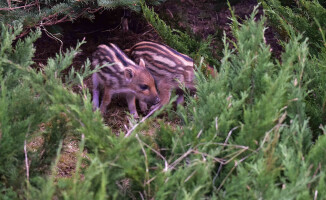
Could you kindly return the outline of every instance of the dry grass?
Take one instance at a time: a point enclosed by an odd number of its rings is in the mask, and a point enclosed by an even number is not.
[[[79,139],[75,137],[69,137],[65,138],[63,142],[63,146],[58,164],[57,166],[56,175],[57,178],[68,178],[72,176],[74,174],[78,157],[79,149]],[[82,158],[87,158],[87,150],[84,150],[82,154]],[[81,167],[81,168],[85,168],[87,166],[85,162],[82,162]]]

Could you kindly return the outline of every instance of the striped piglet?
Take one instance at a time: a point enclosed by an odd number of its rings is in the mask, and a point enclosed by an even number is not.
[[[139,66],[131,60],[115,45],[111,43],[109,46],[104,45],[100,45],[93,55],[92,66],[101,65],[106,66],[102,68],[97,73],[92,74],[93,88],[93,105],[94,109],[99,107],[103,115],[106,111],[106,107],[110,104],[113,95],[122,93],[126,95],[129,111],[136,118],[138,118],[135,102],[135,98],[147,104],[154,105],[159,103],[160,99],[156,89],[154,80],[151,74],[145,66],[145,63],[143,59],[138,59]],[[101,104],[99,104],[100,89],[104,88],[103,98]]]

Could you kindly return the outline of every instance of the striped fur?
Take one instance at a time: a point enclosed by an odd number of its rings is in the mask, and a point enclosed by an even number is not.
[[[145,61],[146,67],[151,73],[155,80],[160,97],[162,105],[168,103],[171,95],[171,90],[179,88],[180,84],[184,84],[185,87],[191,90],[195,90],[194,83],[194,75],[193,60],[188,56],[178,52],[168,46],[148,41],[144,41],[136,44],[130,49],[126,51],[128,51],[130,56],[134,61],[139,62],[141,58]],[[183,94],[181,93],[178,98],[177,103],[183,102]]]
[[[97,51],[93,55],[92,66],[103,65],[106,67],[101,68],[99,72],[93,74],[92,78],[93,82],[93,103],[94,109],[100,107],[101,112],[104,114],[107,106],[110,103],[112,95],[119,93],[125,93],[130,112],[134,117],[138,117],[135,104],[135,100],[136,96],[140,101],[143,101],[149,104],[156,104],[160,101],[155,87],[155,83],[153,77],[145,67],[145,64],[143,60],[139,60],[139,65],[136,64],[125,55],[123,51],[119,49],[116,45],[110,44],[109,46],[103,45],[99,45]],[[99,106],[100,87],[104,88],[103,100],[100,106]]]

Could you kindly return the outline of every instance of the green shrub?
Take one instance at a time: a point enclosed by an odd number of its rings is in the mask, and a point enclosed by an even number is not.
[[[207,199],[212,198],[231,199],[304,199],[323,198],[325,183],[325,169],[317,166],[324,164],[324,137],[320,136],[314,145],[312,138],[315,129],[310,129],[306,101],[309,94],[310,73],[305,74],[309,66],[316,65],[316,59],[309,57],[308,41],[301,35],[294,32],[284,46],[284,51],[280,61],[272,57],[269,46],[264,43],[265,17],[255,21],[256,9],[242,25],[233,16],[234,49],[230,49],[225,36],[223,40],[224,46],[219,75],[215,78],[204,76],[200,71],[196,75],[197,93],[195,97],[187,96],[187,106],[178,108],[176,114],[182,121],[173,127],[163,123],[164,119],[160,121],[160,128],[152,135],[143,134],[151,125],[157,114],[142,123],[126,138],[121,131],[120,136],[113,135],[109,127],[105,126],[99,112],[93,112],[89,93],[81,80],[95,71],[89,70],[89,62],[86,62],[82,72],[76,73],[73,69],[63,85],[63,70],[68,68],[82,43],[78,44],[76,49],[71,49],[49,60],[42,70],[38,71],[30,67],[32,63],[33,49],[32,43],[40,35],[38,30],[27,38],[12,46],[15,36],[20,34],[21,26],[14,29],[2,26],[0,60],[1,81],[0,112],[0,175],[1,179],[0,190],[3,199],[142,199]],[[76,166],[71,178],[64,179],[56,177],[56,169],[60,156],[63,138],[71,133],[80,139]],[[30,141],[37,136],[43,136],[45,152],[31,157],[31,152],[27,152],[31,163],[45,163],[49,166],[46,171],[39,170],[35,165],[31,164],[31,175],[27,180],[24,159],[24,140]],[[71,87],[75,84],[80,84],[82,90],[79,94],[73,93]],[[81,157],[86,147],[87,158]],[[170,29],[166,28],[165,33],[169,33]],[[45,124],[46,129],[39,127]],[[84,169],[83,162],[87,165]]]
[[[19,23],[23,24],[24,31],[20,33],[22,37],[31,30],[30,29],[38,27],[43,29],[43,28],[47,27],[64,22],[70,21],[72,22],[79,18],[86,18],[91,20],[95,18],[95,14],[98,10],[105,9],[112,9],[116,8],[121,7],[137,11],[138,13],[140,10],[139,1],[131,0],[95,0],[97,1],[89,0],[85,0],[81,1],[77,0],[43,0],[39,1],[31,2],[27,0],[19,1],[15,1],[10,0],[6,1],[0,1],[0,23],[3,23],[7,25],[13,25]],[[151,5],[158,5],[166,0],[146,0],[147,3]]]
[[[306,95],[306,112],[310,119],[310,124],[314,132],[314,137],[318,137],[321,132],[319,128],[320,125],[325,123],[325,100],[326,94],[324,89],[326,86],[326,73],[325,69],[326,59],[326,41],[325,37],[326,25],[325,19],[326,15],[326,9],[323,1],[307,1],[309,0],[292,1],[292,5],[290,7],[285,1],[273,0],[263,0],[263,5],[269,18],[271,25],[276,28],[282,41],[285,41],[297,34],[301,34],[309,39],[308,41],[310,54],[312,61],[309,65],[306,66],[304,71],[302,71],[302,75],[301,82],[306,82],[309,91],[309,95]]]

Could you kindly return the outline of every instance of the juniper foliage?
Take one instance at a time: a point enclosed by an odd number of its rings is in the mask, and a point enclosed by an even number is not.
[[[156,114],[139,126],[130,136],[125,138],[122,131],[118,137],[104,124],[99,112],[93,112],[89,94],[82,80],[92,72],[87,62],[83,68],[84,72],[79,73],[72,71],[67,79],[67,84],[63,84],[63,70],[70,66],[79,46],[49,60],[41,72],[31,68],[33,52],[32,42],[40,35],[39,30],[12,46],[15,35],[19,35],[22,30],[21,25],[13,29],[3,26],[1,30],[1,73],[0,80],[1,84],[0,111],[0,144],[1,152],[8,152],[0,155],[1,191],[2,198],[37,199],[206,199],[303,199],[324,198],[325,170],[321,167],[325,160],[321,152],[325,151],[325,135],[320,135],[315,144],[311,136],[314,130],[310,128],[305,99],[309,91],[309,81],[303,81],[302,75],[315,60],[309,56],[309,46],[307,40],[300,34],[294,34],[284,45],[284,51],[280,61],[272,57],[269,46],[264,43],[265,17],[255,21],[256,10],[241,25],[234,16],[232,25],[235,38],[234,49],[229,48],[227,37],[223,38],[224,47],[219,76],[215,78],[207,77],[199,71],[196,75],[197,97],[187,96],[187,106],[178,108],[176,113],[182,121],[179,125],[172,126],[161,120],[161,127],[151,136],[143,134],[155,119]],[[56,167],[61,154],[62,138],[70,134],[80,136],[78,159],[74,173],[71,178],[56,178]],[[24,140],[30,141],[39,136],[49,139],[44,140],[45,148],[51,148],[51,152],[38,152],[33,157],[28,150],[28,156],[32,172],[27,180],[24,162]],[[32,163],[38,163],[48,157],[51,163],[46,171],[41,171]],[[72,92],[71,86],[77,83],[83,88],[79,94]],[[26,57],[14,56],[21,51],[25,52]],[[85,147],[88,151],[86,158],[81,157]],[[82,162],[86,162],[86,168],[82,167]]]
[[[263,5],[269,18],[271,25],[275,27],[283,41],[287,40],[297,34],[302,34],[309,39],[308,43],[310,47],[309,50],[310,56],[314,61],[309,64],[305,69],[305,73],[302,74],[302,81],[308,83],[307,86],[310,91],[309,95],[306,96],[306,100],[307,104],[306,109],[308,116],[311,118],[310,123],[315,132],[314,136],[317,137],[321,133],[319,126],[325,122],[325,100],[326,94],[324,89],[326,86],[326,73],[325,69],[326,59],[326,38],[325,40],[326,26],[325,20],[326,14],[326,8],[322,1],[312,1],[302,0],[293,2],[293,5],[287,5],[285,1],[273,0],[263,1]]]
[[[9,192],[10,195],[21,196],[26,185],[25,159],[28,159],[31,164],[30,173],[31,179],[42,171],[37,164],[48,164],[48,160],[55,155],[56,150],[64,136],[72,131],[70,122],[67,116],[60,110],[64,109],[68,113],[73,113],[74,107],[81,104],[82,100],[79,95],[73,93],[71,89],[62,83],[61,72],[71,65],[73,57],[79,51],[73,49],[66,52],[65,56],[58,54],[56,58],[48,60],[48,64],[43,71],[37,71],[30,66],[33,64],[32,58],[35,50],[32,43],[40,36],[41,32],[38,30],[27,37],[23,40],[18,40],[13,48],[12,45],[15,38],[22,30],[22,25],[11,28],[2,25],[1,30],[1,77],[1,95],[0,148],[3,153],[0,158],[1,162],[0,170],[1,176],[1,191],[7,198],[7,191],[15,191],[13,194]],[[24,146],[38,136],[44,136],[43,148],[37,152],[29,154],[28,158],[24,153]],[[84,76],[89,76],[92,72],[89,68],[89,63],[86,63]],[[68,80],[74,82],[83,77],[79,73]],[[89,109],[93,115],[90,105]],[[45,152],[41,152],[44,148]]]
[[[325,20],[326,14],[326,8],[317,1],[302,0],[293,2],[293,6],[287,6],[285,1],[273,0],[267,0],[262,2],[265,9],[266,8],[269,19],[273,25],[279,32],[283,38],[291,37],[291,33],[287,26],[292,26],[295,32],[300,33],[309,38],[309,43],[311,47],[310,52],[314,55],[319,54],[321,49],[325,48],[325,32],[326,24]]]
[[[0,1],[0,22],[9,25],[11,25],[19,23],[23,24],[24,32],[21,32],[21,35],[25,35],[31,28],[39,27],[43,29],[48,26],[68,21],[74,21],[79,18],[86,18],[91,20],[95,18],[94,14],[99,10],[104,9],[112,9],[116,8],[121,7],[137,11],[139,12],[140,10],[139,0],[99,0],[95,1],[91,0],[76,1],[70,0],[48,0],[26,1],[28,0],[18,1],[9,0],[5,1]],[[166,0],[147,0],[146,2],[150,5],[158,5]]]

